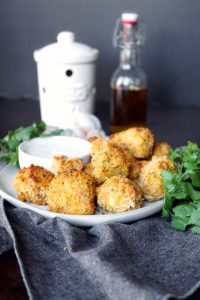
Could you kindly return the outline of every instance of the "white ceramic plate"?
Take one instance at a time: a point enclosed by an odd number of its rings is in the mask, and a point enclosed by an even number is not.
[[[10,203],[17,207],[26,208],[36,212],[45,217],[49,218],[58,217],[74,225],[79,226],[87,227],[102,223],[121,222],[126,223],[138,220],[149,216],[154,214],[158,212],[162,209],[163,200],[158,201],[151,203],[145,203],[143,207],[138,209],[123,213],[109,214],[99,215],[101,214],[91,215],[71,215],[63,214],[52,212],[47,210],[47,206],[41,206],[32,204],[27,202],[23,202],[17,199],[15,191],[13,187],[13,181],[15,176],[19,169],[10,164],[5,166],[0,173],[0,194],[3,198],[7,199]]]

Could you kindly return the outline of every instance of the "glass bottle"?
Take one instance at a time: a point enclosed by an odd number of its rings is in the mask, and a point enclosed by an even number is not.
[[[120,64],[118,68],[114,73],[111,80],[112,97],[111,100],[111,115],[110,132],[113,133],[132,127],[138,126],[139,127],[146,127],[147,101],[147,81],[145,73],[140,66],[140,52],[144,39],[144,33],[142,24],[138,21],[138,15],[134,13],[124,13],[117,24],[114,35],[114,45],[121,49],[120,58]]]

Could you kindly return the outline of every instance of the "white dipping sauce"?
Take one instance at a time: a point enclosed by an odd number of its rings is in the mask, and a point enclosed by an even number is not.
[[[54,156],[59,155],[64,155],[70,158],[78,158],[82,159],[85,164],[89,162],[90,158],[91,143],[85,140],[78,138],[74,137],[60,136],[54,136],[56,137],[35,138],[21,144],[18,149],[19,157],[19,164],[21,168],[30,166],[31,164],[41,166],[48,170],[52,171],[52,160]]]
[[[42,145],[31,144],[26,146],[24,150],[31,155],[37,156],[38,157],[51,158],[56,155],[64,155],[71,158],[81,156],[81,150],[74,147],[72,146],[74,145],[64,144],[60,144],[54,145],[56,144],[51,142],[47,142],[45,143],[40,144]]]

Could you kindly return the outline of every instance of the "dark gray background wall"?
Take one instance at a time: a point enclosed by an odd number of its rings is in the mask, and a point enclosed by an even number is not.
[[[147,30],[147,41],[142,53],[142,64],[147,73],[149,80],[150,102],[200,105],[200,1],[196,0],[0,0],[0,95],[6,95],[12,97],[26,96],[37,97],[37,79],[36,68],[32,54],[34,50],[55,41],[57,33],[63,30],[70,30],[75,32],[78,41],[88,44],[101,50],[97,68],[97,100],[108,100],[110,92],[109,86],[111,75],[118,64],[119,52],[113,48],[111,40],[116,20],[123,11],[137,11],[145,21]]]

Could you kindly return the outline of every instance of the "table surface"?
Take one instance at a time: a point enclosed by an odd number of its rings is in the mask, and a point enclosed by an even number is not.
[[[190,140],[199,144],[200,144],[200,107],[186,107],[150,106],[148,113],[148,127],[154,132],[156,141],[168,141],[173,147],[185,145],[189,139]],[[39,102],[29,99],[7,100],[9,99],[0,98],[0,137],[2,137],[6,134],[8,130],[13,130],[21,126],[27,126],[34,122],[40,122],[40,117]],[[15,299],[23,300],[28,298],[20,273],[19,267],[15,255],[12,250],[0,256],[0,300],[17,300]],[[109,104],[104,102],[97,102],[95,113],[100,119],[106,132],[109,133]],[[196,300],[200,299],[200,289],[193,296],[187,299]]]

